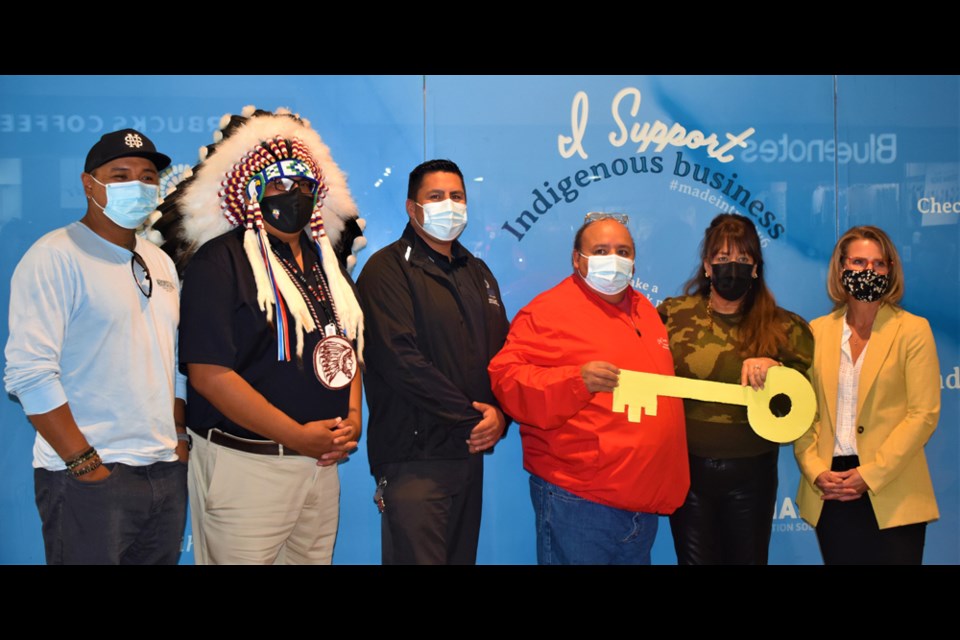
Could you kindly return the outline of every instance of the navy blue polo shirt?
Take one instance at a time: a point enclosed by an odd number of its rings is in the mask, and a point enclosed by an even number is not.
[[[273,405],[301,424],[316,420],[348,416],[350,385],[338,391],[327,389],[315,375],[312,354],[323,333],[322,327],[327,321],[321,304],[313,303],[321,324],[320,329],[304,335],[303,360],[296,359],[295,322],[287,311],[291,357],[291,361],[277,361],[277,334],[274,325],[267,323],[266,314],[259,308],[253,272],[242,244],[244,229],[240,227],[205,243],[191,259],[184,274],[180,306],[179,359],[184,373],[188,363],[219,365],[234,370]],[[263,436],[249,431],[228,420],[205,398],[189,385],[187,402],[187,426],[202,436],[215,427],[239,437],[264,440]],[[301,237],[304,274],[309,284],[318,287],[313,266],[319,259],[316,244],[304,233]],[[271,246],[299,272],[288,244],[270,236]]]

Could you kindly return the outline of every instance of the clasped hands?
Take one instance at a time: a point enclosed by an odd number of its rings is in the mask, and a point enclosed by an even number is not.
[[[821,500],[853,501],[860,498],[869,488],[856,468],[839,472],[831,471],[824,471],[815,479],[815,484],[822,492]]]

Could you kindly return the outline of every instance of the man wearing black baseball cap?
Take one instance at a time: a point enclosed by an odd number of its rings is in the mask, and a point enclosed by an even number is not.
[[[101,138],[89,151],[85,162],[84,172],[89,173],[110,161],[123,157],[140,157],[148,159],[154,164],[157,171],[162,171],[171,164],[171,159],[164,154],[157,152],[153,143],[144,135],[133,129],[124,129],[119,131],[104,134]]]
[[[14,272],[11,284],[9,338],[6,347],[6,391],[18,397],[37,434],[34,450],[35,488],[48,564],[176,564],[186,518],[186,466],[188,443],[183,423],[185,380],[177,374],[176,335],[179,318],[179,282],[170,257],[135,232],[158,205],[159,172],[172,162],[143,133],[127,129],[106,134],[88,152],[81,179],[88,206],[83,219],[44,235],[28,250]]]

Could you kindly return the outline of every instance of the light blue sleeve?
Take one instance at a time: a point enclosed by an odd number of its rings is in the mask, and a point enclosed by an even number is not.
[[[5,351],[6,363],[4,379],[6,391],[18,397],[26,415],[43,414],[67,403],[67,397],[60,380],[62,347],[67,328],[74,287],[69,264],[64,255],[39,243],[30,248],[16,268],[11,283],[9,318],[9,336]]]

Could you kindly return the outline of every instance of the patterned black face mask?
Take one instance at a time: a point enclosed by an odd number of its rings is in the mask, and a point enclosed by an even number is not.
[[[886,292],[889,286],[889,276],[878,274],[870,269],[860,271],[843,270],[841,281],[847,291],[857,300],[864,302],[873,302],[879,300]]]

